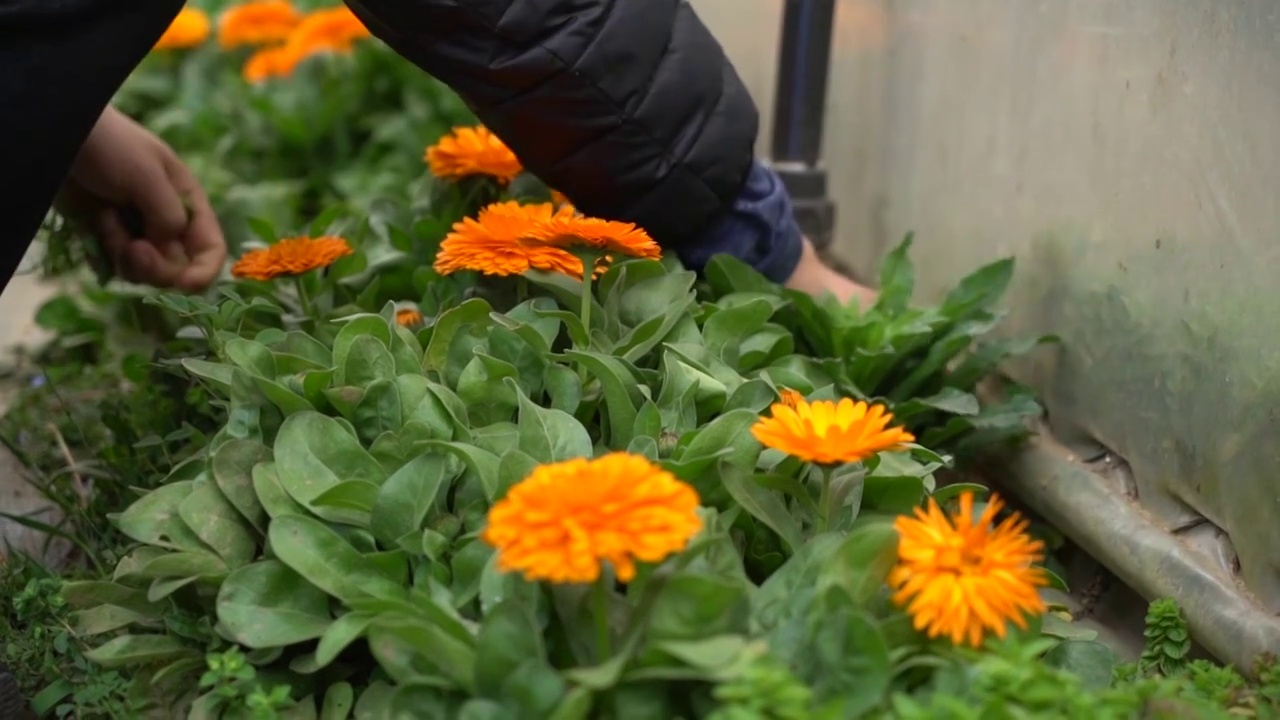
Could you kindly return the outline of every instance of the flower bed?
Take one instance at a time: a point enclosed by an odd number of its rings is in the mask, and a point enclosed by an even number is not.
[[[1062,615],[1042,538],[981,486],[937,481],[955,462],[1023,440],[1039,405],[1015,387],[1001,403],[980,405],[973,388],[1005,359],[1050,339],[987,339],[1014,266],[1004,259],[968,274],[937,307],[913,307],[909,237],[884,260],[875,307],[845,307],[775,286],[738,261],[719,256],[700,278],[662,253],[641,227],[581,216],[567,199],[522,173],[517,158],[483,128],[461,126],[411,157],[417,168],[400,172],[402,156],[368,161],[400,184],[431,171],[406,201],[392,204],[340,191],[342,171],[306,173],[281,211],[242,219],[231,276],[207,297],[147,295],[147,308],[182,326],[183,348],[152,358],[200,410],[187,425],[129,447],[146,455],[104,455],[103,463],[139,490],[118,498],[109,528],[94,528],[108,553],[80,543],[97,567],[66,583],[36,578],[22,588],[14,624],[61,625],[59,645],[84,648],[83,665],[110,673],[95,701],[104,716],[177,712],[198,718],[845,718],[1134,717],[1160,704],[1210,715],[1226,705],[1264,712],[1280,684],[1272,665],[1252,688],[1232,671],[1185,661],[1190,642],[1175,605],[1155,608],[1144,660],[1113,677],[1114,655]],[[224,46],[272,42],[238,68],[250,82],[282,83],[311,70],[359,73],[388,59],[352,46],[361,35],[339,9],[308,17],[272,0],[216,22]],[[275,104],[286,98],[322,99],[295,88],[254,105],[287,150],[256,166],[231,142],[227,162],[284,178],[321,141]],[[61,671],[36,704],[65,717],[89,701]],[[200,43],[216,24],[187,13],[165,44],[173,49]],[[228,57],[224,53],[190,57],[195,76],[227,76]],[[151,371],[134,366],[134,383],[145,386]],[[339,112],[328,129],[351,127]]]

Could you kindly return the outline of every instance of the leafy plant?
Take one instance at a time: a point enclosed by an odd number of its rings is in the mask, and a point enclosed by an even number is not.
[[[1182,616],[1180,608],[1174,600],[1166,598],[1154,601],[1149,606],[1144,633],[1146,640],[1138,666],[1140,672],[1149,673],[1159,673],[1167,676],[1175,674],[1187,663],[1187,656],[1191,649],[1191,637],[1185,620]]]

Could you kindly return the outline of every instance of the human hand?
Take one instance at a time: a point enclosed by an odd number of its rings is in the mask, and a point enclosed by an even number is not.
[[[191,292],[203,290],[217,278],[228,253],[224,237],[208,199],[191,172],[161,139],[111,107],[104,111],[76,157],[56,204],[61,212],[86,221],[98,234],[103,250],[120,276],[127,281]]]
[[[787,287],[816,296],[831,294],[841,303],[848,303],[856,299],[859,308],[865,310],[873,305],[877,298],[877,292],[850,279],[832,269],[822,262],[811,242],[804,238],[801,259],[792,275],[785,283]]]

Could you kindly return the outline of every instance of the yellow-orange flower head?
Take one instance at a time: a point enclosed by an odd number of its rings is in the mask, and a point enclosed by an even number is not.
[[[220,15],[218,26],[218,42],[224,48],[267,45],[285,42],[304,17],[288,0],[249,0],[230,7]]]
[[[552,204],[558,207],[563,206],[570,206],[573,204],[566,195],[554,189],[550,191],[550,197]]]
[[[302,58],[297,54],[292,46],[287,44],[278,46],[262,48],[253,53],[246,61],[242,69],[242,77],[249,83],[260,83],[272,78],[288,77],[294,70]]]
[[[894,524],[900,536],[897,565],[888,576],[889,587],[894,590],[893,601],[907,610],[916,629],[926,631],[929,637],[947,637],[953,644],[980,647],[988,631],[1005,638],[1008,621],[1026,629],[1026,615],[1043,613],[1046,607],[1037,590],[1048,583],[1044,573],[1032,565],[1042,559],[1043,544],[1025,533],[1028,523],[1015,513],[992,527],[1002,503],[993,496],[976,522],[973,518],[973,493],[962,493],[958,513],[949,519],[932,498],[927,511],[917,508],[914,516],[900,516]]]
[[[401,326],[411,328],[422,324],[423,320],[422,312],[414,308],[403,308],[396,311],[395,316],[396,323]]]
[[[807,401],[796,392],[783,396],[783,401],[770,407],[771,417],[762,417],[750,428],[754,437],[765,446],[779,450],[805,461],[826,465],[859,462],[883,451],[901,449],[904,444],[914,442],[914,436],[901,427],[887,427],[894,417],[884,406],[843,398],[838,401]]]
[[[327,267],[340,258],[352,254],[353,250],[344,238],[326,236],[312,239],[304,237],[282,239],[264,249],[256,249],[245,253],[232,267],[233,277],[265,281],[282,276],[295,276],[317,269]]]
[[[640,455],[612,453],[594,460],[576,459],[538,467],[490,509],[483,540],[497,549],[499,570],[521,572],[527,580],[560,583],[590,583],[600,578],[602,562],[610,562],[619,581],[628,582],[636,576],[636,561],[654,563],[682,550],[703,526],[697,513],[699,499],[694,489]]]
[[[518,275],[532,269],[564,274],[580,278],[583,266],[581,260],[563,249],[547,246],[534,239],[538,227],[553,216],[551,204],[522,205],[514,200],[488,205],[474,218],[466,218],[453,226],[452,230],[442,243],[435,260],[434,269],[443,275],[465,270],[498,276]]]
[[[371,37],[370,31],[345,4],[334,7],[313,11],[305,15],[289,36],[288,41],[300,55],[306,56],[320,52],[351,52],[356,41]]]
[[[177,15],[154,46],[158,50],[171,50],[192,48],[205,42],[211,33],[211,21],[206,13],[196,8],[184,7]]]
[[[426,150],[424,159],[435,177],[448,180],[456,180],[476,176],[488,176],[503,184],[508,184],[523,171],[521,163],[512,151],[495,135],[483,126],[455,128]]]
[[[779,390],[780,399],[780,403],[791,408],[797,408],[801,402],[805,401],[804,395],[795,390],[787,388],[783,388]]]
[[[547,244],[566,248],[584,247],[607,253],[613,253],[649,259],[661,259],[661,248],[645,231],[633,224],[577,215],[572,207],[566,205],[538,229],[538,238]]]

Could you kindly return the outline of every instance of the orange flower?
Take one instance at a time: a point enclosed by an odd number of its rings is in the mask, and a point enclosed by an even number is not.
[[[805,401],[804,395],[792,389],[787,388],[783,388],[779,390],[781,404],[791,408],[797,408],[801,402]]]
[[[322,52],[349,52],[353,49],[355,41],[372,36],[370,31],[346,5],[314,11],[306,15],[288,37],[288,44],[294,47],[299,56],[304,58]]]
[[[226,9],[219,18],[218,41],[221,46],[228,49],[248,45],[252,46],[267,45],[284,42],[301,21],[303,16],[293,5],[285,0],[250,0]]]
[[[571,206],[562,206],[552,219],[541,225],[537,237],[545,243],[560,247],[584,246],[608,253],[615,253],[650,259],[661,259],[661,250],[657,243],[643,230],[633,224],[577,215]]]
[[[490,176],[502,184],[507,184],[523,171],[521,163],[512,151],[495,135],[485,127],[458,127],[426,150],[424,158],[434,176],[442,179],[455,180],[473,176]]]
[[[414,308],[401,308],[396,311],[395,315],[395,319],[398,324],[405,327],[415,327],[423,323],[423,317],[421,312]]]
[[[1028,522],[1016,513],[992,527],[1002,503],[993,496],[976,523],[973,519],[973,493],[963,492],[958,513],[948,519],[931,497],[927,512],[917,507],[914,517],[900,516],[894,523],[899,535],[899,562],[887,578],[895,603],[906,608],[917,630],[926,630],[930,638],[944,636],[957,645],[965,642],[979,648],[988,630],[1003,639],[1009,621],[1021,628],[1027,628],[1026,615],[1044,613],[1046,606],[1036,590],[1048,583],[1043,571],[1031,565],[1043,558],[1043,544],[1025,534]]]
[[[250,56],[242,68],[242,76],[248,83],[259,83],[274,77],[286,77],[292,74],[298,63],[301,59],[292,46],[286,45],[259,49]]]
[[[572,203],[566,195],[556,190],[550,190],[550,196],[552,204],[558,207],[561,206],[572,206]]]
[[[583,266],[581,260],[563,249],[546,246],[530,238],[538,226],[553,217],[551,204],[523,205],[515,201],[507,201],[486,206],[475,219],[467,218],[455,224],[441,245],[434,264],[436,272],[445,275],[464,270],[476,271],[489,275],[505,276],[521,274],[531,269],[560,273],[581,278]]]
[[[300,275],[315,269],[327,267],[340,258],[352,254],[353,250],[344,238],[327,236],[312,239],[304,237],[282,239],[264,249],[256,249],[245,253],[231,268],[234,277],[265,281],[284,275]]]
[[[482,539],[497,549],[499,570],[520,572],[530,581],[544,580],[555,583],[590,583],[600,578],[602,561],[611,563],[619,581],[630,582],[636,575],[635,561],[655,563],[683,549],[702,528],[696,491],[642,456],[618,452],[595,459],[577,459],[540,466],[490,509]]]
[[[177,15],[155,45],[153,49],[162,50],[187,49],[201,44],[209,37],[211,30],[211,21],[206,13],[196,8],[184,7]]]
[[[796,393],[771,406],[771,417],[762,417],[751,428],[752,435],[765,446],[785,452],[802,460],[822,464],[838,464],[862,461],[882,451],[901,449],[901,445],[915,441],[914,436],[900,427],[887,428],[893,417],[884,406],[843,398],[838,401],[806,401]],[[794,406],[787,404],[789,399],[795,402]]]

